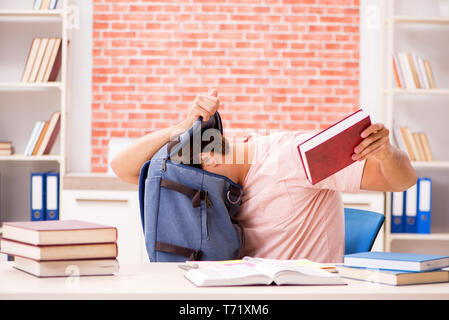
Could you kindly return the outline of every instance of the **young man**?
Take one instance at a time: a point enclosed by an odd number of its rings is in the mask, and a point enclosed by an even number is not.
[[[229,143],[219,152],[201,152],[199,159],[204,170],[226,176],[243,187],[242,203],[237,217],[245,229],[245,254],[250,256],[283,259],[293,259],[306,258],[319,262],[341,262],[344,251],[344,212],[340,192],[358,192],[362,190],[385,191],[403,191],[416,183],[417,177],[406,153],[392,146],[389,141],[389,131],[381,124],[373,124],[362,133],[362,142],[355,148],[353,158],[356,162],[328,178],[315,185],[311,185],[305,176],[297,149],[298,144],[310,137],[311,133],[291,132],[281,132],[265,136],[249,136],[245,142]],[[216,89],[208,95],[198,96],[190,106],[187,118],[177,125],[145,135],[120,152],[111,162],[111,167],[119,178],[130,183],[138,184],[141,166],[173,137],[189,129],[200,115],[206,121],[218,110],[219,102]],[[245,154],[244,161],[236,161],[238,152]]]

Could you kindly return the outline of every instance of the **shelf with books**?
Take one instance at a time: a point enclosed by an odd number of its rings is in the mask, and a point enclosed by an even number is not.
[[[22,9],[0,9],[0,17],[62,17],[65,11],[61,10],[44,10]]]
[[[15,155],[4,156],[0,156],[0,161],[56,161],[61,162],[62,158],[63,159],[61,155],[53,154],[49,155],[35,156],[29,156],[21,154],[13,154]]]
[[[444,71],[447,64],[447,59],[440,54],[449,47],[446,40],[449,35],[449,17],[429,15],[437,11],[437,1],[401,0],[382,0],[381,5],[382,22],[381,39],[382,74],[380,75],[382,120],[390,130],[393,143],[408,154],[419,178],[417,184],[405,192],[386,192],[386,213],[384,243],[386,251],[393,251],[415,253],[446,253],[449,246],[449,220],[446,213],[449,212],[449,199],[446,195],[449,191],[449,150],[445,147],[449,141],[446,139],[443,119],[449,118],[449,110],[447,106],[449,94],[449,79]],[[430,182],[425,196],[420,195],[419,185],[425,181]],[[403,202],[399,201],[398,196],[402,196]],[[425,210],[419,206],[426,204]],[[428,220],[420,219],[425,215]],[[415,218],[410,217],[416,214]]]
[[[14,82],[0,82],[0,90],[26,90],[47,89],[62,89],[63,85],[63,83],[59,81],[58,81],[53,82],[32,83]]]
[[[2,41],[2,59],[0,59],[0,98],[2,102],[0,114],[0,142],[11,142],[12,148],[0,148],[0,176],[3,188],[1,188],[1,222],[27,220],[31,219],[30,204],[30,173],[54,172],[59,173],[61,177],[68,171],[68,124],[70,117],[68,98],[70,88],[68,75],[70,61],[69,48],[70,34],[68,0],[33,1],[1,0],[0,5],[0,20],[3,26]],[[47,5],[52,5],[55,9],[31,9],[40,2]],[[40,124],[37,130],[36,123]]]

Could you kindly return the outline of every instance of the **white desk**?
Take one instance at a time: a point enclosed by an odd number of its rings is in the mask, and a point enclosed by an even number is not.
[[[449,283],[402,286],[391,286],[346,279],[349,285],[343,286],[273,286],[207,287],[196,287],[183,277],[185,271],[177,267],[178,263],[159,263],[122,266],[118,275],[97,277],[47,278],[38,278],[14,269],[11,262],[1,262],[0,267],[0,299],[150,299],[173,300],[183,299],[188,300],[270,300],[333,299],[431,299],[449,299]]]

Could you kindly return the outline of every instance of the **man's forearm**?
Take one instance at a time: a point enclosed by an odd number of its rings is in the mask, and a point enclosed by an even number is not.
[[[154,154],[165,144],[169,142],[171,138],[185,131],[185,124],[181,123],[172,127],[162,129],[148,134],[140,138],[118,153],[111,162],[111,167],[119,178],[129,183],[138,184],[140,170],[144,163],[153,157]]]

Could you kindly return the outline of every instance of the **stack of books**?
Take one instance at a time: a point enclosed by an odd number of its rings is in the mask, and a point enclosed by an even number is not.
[[[429,144],[429,140],[426,133],[422,132],[413,132],[406,126],[399,126],[395,124],[393,129],[394,137],[396,141],[399,148],[407,152],[411,161],[421,161],[425,162],[434,161],[434,158]]]
[[[405,285],[444,282],[449,282],[449,269],[443,269],[449,266],[449,256],[387,252],[376,252],[375,251],[344,255],[344,264],[336,267],[338,273],[341,277],[391,285]]]
[[[399,88],[410,89],[434,89],[435,85],[433,76],[429,61],[422,58],[412,53],[399,52],[393,55],[393,70],[397,85]]]
[[[8,141],[0,141],[0,156],[11,155],[14,153],[14,149],[12,145],[12,142]]]
[[[11,222],[3,223],[3,232],[0,249],[2,253],[14,256],[14,264],[15,268],[39,277],[53,277],[95,275],[111,275],[117,272],[119,267],[117,259],[117,229],[114,227],[76,220],[63,220],[59,221],[39,221]]]
[[[59,133],[60,129],[60,121],[61,113],[62,112],[58,111],[53,113],[48,121],[37,121],[34,126],[24,152],[24,155],[30,156],[32,155],[36,155],[38,156],[50,154],[52,148]]]
[[[51,81],[56,81],[61,65],[61,52],[62,48],[61,43],[61,38],[34,38],[31,45],[21,81],[24,83],[39,83]]]
[[[56,9],[58,2],[58,0],[34,0],[33,7],[33,9],[38,10],[52,10]]]

